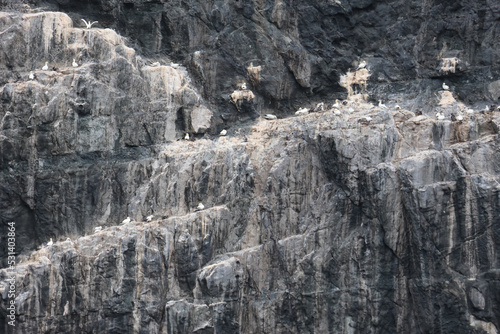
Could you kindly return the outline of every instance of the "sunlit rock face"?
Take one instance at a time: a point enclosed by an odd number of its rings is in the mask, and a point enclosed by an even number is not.
[[[105,1],[85,2],[59,1],[31,2],[29,9],[20,2],[3,0],[1,7],[20,11],[0,13],[0,213],[1,224],[0,331],[19,333],[495,333],[500,329],[500,301],[499,128],[500,116],[497,111],[465,113],[464,105],[496,97],[495,19],[500,13],[499,5],[474,3],[436,4],[397,1],[389,4],[370,1],[249,2]],[[372,100],[385,99],[388,109],[355,102],[332,110],[332,101],[345,95],[337,79],[364,59],[371,73],[367,92]],[[4,226],[13,220],[16,227],[16,328],[7,324],[8,282]],[[325,101],[325,110],[295,117],[291,108],[309,106],[319,100]],[[253,95],[239,105],[230,98],[233,93]],[[80,17],[100,22],[87,30]],[[270,111],[280,119],[268,121],[258,117]],[[444,79],[451,86],[450,93],[439,94]],[[445,120],[436,120],[436,111],[445,112]],[[446,105],[440,104],[442,95],[451,95]],[[228,136],[216,136],[224,125]],[[49,70],[40,70],[47,61]],[[129,215],[131,222],[120,223]]]

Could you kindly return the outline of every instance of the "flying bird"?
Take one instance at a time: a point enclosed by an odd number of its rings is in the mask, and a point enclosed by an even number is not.
[[[98,23],[98,21],[90,22],[90,21],[88,22],[84,19],[83,18],[81,19],[85,24],[87,29],[91,29],[92,25],[95,25],[93,24]]]

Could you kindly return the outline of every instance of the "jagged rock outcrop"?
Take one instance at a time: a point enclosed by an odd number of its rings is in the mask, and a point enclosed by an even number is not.
[[[494,74],[497,69],[493,41],[498,4],[488,3],[491,12],[484,11],[485,3],[440,4],[408,2],[339,1],[320,2],[207,2],[119,1],[72,2],[59,0],[33,4],[70,12],[72,18],[59,12],[0,13],[0,218],[3,226],[11,220],[16,222],[16,329],[6,323],[9,271],[0,269],[0,330],[23,333],[497,333],[500,327],[499,207],[500,172],[498,147],[500,116],[497,111],[469,114],[461,121],[449,121],[464,106],[451,99],[444,107],[434,96],[444,77],[451,81],[452,95],[464,101],[495,94]],[[372,73],[368,87],[372,96],[393,96],[405,108],[377,108],[361,103],[342,107],[339,116],[333,110],[271,121],[234,122],[242,115],[264,113],[266,108],[327,95],[339,89],[337,74],[352,65],[356,56],[367,58]],[[75,28],[74,23],[85,13],[143,43],[141,56],[114,30]],[[236,91],[255,94],[238,112],[228,96],[245,80],[250,87]],[[228,137],[213,137],[224,120],[228,129]],[[445,74],[437,54],[445,58],[459,57],[460,62],[448,61]],[[175,141],[187,132],[197,132],[194,141]],[[171,54],[149,58],[144,49]],[[468,25],[457,24],[461,13],[467,13]],[[399,89],[426,87],[403,96]],[[435,110],[445,111],[446,120],[437,121]],[[57,70],[40,71],[45,60]],[[23,3],[3,0],[1,5],[15,7]],[[463,53],[458,52],[461,40],[470,41]],[[441,33],[466,30],[456,37]],[[51,236],[56,242],[51,246],[44,245]],[[5,267],[6,247],[0,253]],[[32,69],[37,79],[26,79]],[[119,224],[128,215],[132,223]],[[200,201],[206,209],[194,210]],[[74,57],[80,66],[70,67]],[[104,230],[91,233],[100,224]]]

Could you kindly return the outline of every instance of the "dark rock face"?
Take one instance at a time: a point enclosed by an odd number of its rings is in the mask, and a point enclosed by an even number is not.
[[[9,271],[0,269],[0,329],[10,333],[498,333],[500,322],[499,134],[500,117],[496,112],[467,114],[463,121],[435,121],[435,94],[445,77],[456,97],[466,102],[499,98],[496,22],[500,8],[495,2],[337,1],[168,1],[60,1],[29,1],[34,13],[0,13],[0,203],[2,267],[6,265],[5,228],[7,222],[16,221],[17,263],[16,329],[6,323]],[[405,108],[343,107],[340,117],[333,110],[272,121],[237,122],[270,110],[285,114],[287,107],[344,94],[337,77],[363,58],[372,72],[368,86],[373,97],[393,97],[425,115],[418,116]],[[30,11],[21,1],[1,0],[1,8]],[[98,19],[101,27],[83,30],[80,17]],[[230,102],[230,93],[256,94],[237,103]],[[223,126],[228,129],[228,137],[213,137]],[[445,112],[456,115],[461,105],[455,104]],[[188,132],[195,141],[175,141]],[[45,60],[50,63],[50,71],[40,71]],[[80,63],[76,69],[70,65],[73,57]],[[41,12],[35,8],[68,12]],[[119,224],[128,215],[132,223]],[[203,201],[205,210],[194,210]],[[100,224],[104,231],[91,233]],[[26,79],[33,70],[36,80]],[[43,245],[53,237],[53,246]]]

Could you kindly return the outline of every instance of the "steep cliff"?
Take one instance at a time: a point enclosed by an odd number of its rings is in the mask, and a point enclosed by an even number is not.
[[[3,0],[2,8],[29,11],[0,13],[0,217],[2,224],[16,222],[16,328],[0,316],[0,329],[12,333],[498,333],[500,316],[499,114],[494,112],[465,113],[463,103],[497,99],[496,18],[500,13],[497,3],[330,1],[301,2],[181,1],[31,1],[31,10],[19,2]],[[363,58],[372,72],[368,86],[371,98],[390,97],[389,109],[362,103],[321,111],[298,117],[289,116],[288,107],[324,99],[329,102],[345,93],[337,78]],[[237,109],[228,96],[244,81],[256,97]],[[1,315],[7,315],[8,269],[0,270]],[[436,97],[444,77],[451,87],[456,100],[445,106]],[[98,18],[100,26],[84,30],[80,16]],[[256,117],[270,109],[285,117],[271,122]],[[435,111],[444,111],[446,120],[436,120]],[[0,253],[5,267],[6,246],[3,241]],[[228,127],[228,137],[213,135]],[[187,131],[195,141],[180,140]],[[128,38],[104,27],[114,27]],[[50,70],[39,70],[47,60]],[[128,215],[133,222],[119,224]],[[206,209],[195,210],[200,201]],[[44,245],[52,237],[54,245]]]

